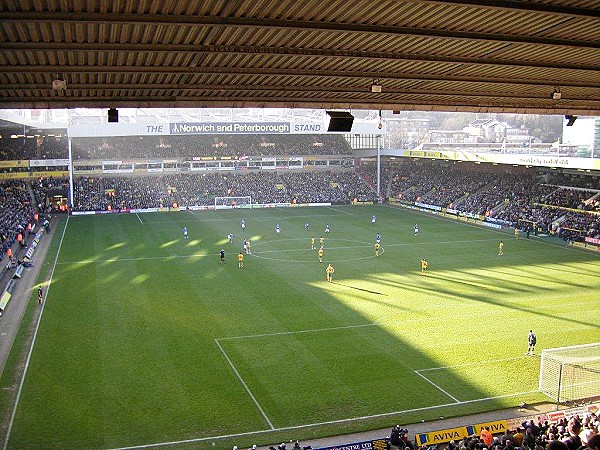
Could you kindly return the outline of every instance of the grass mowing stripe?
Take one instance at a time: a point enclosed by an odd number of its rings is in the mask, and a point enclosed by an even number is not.
[[[4,443],[3,450],[7,449],[16,413],[28,368],[36,339],[48,296],[48,292],[52,284],[55,269],[69,221],[69,216],[67,216],[67,220],[64,227],[59,244],[53,265],[46,290],[45,298],[46,300],[42,302],[42,307],[37,321],[32,339],[30,348],[28,352],[22,376],[18,388],[13,408],[11,413]]]

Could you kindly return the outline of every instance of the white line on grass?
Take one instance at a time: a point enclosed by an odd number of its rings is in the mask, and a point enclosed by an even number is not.
[[[497,359],[485,360],[474,362],[460,364],[448,366],[444,366],[422,369],[417,370],[414,372],[421,372],[437,370],[453,368],[475,366],[480,366],[489,363],[504,362],[508,361],[526,359],[528,356],[516,356],[518,357],[513,357]]]
[[[336,208],[332,206],[329,207],[329,208],[338,212],[340,212],[347,215],[353,216],[355,214],[347,212]]]
[[[46,295],[42,305],[40,313],[37,320],[31,344],[28,353],[22,376],[19,385],[13,408],[8,425],[5,439],[3,449],[7,449],[14,420],[17,408],[27,372],[34,346],[44,310],[50,288],[52,284],[53,276],[68,224],[69,220],[69,216],[68,215],[61,237],[58,248],[48,282],[48,285],[46,289]]]
[[[455,401],[455,403],[462,403],[457,398],[453,396],[445,390],[423,375],[418,371],[414,371],[416,374],[432,385],[436,388]]]
[[[83,264],[113,262],[126,262],[146,260],[158,260],[188,258],[218,256],[218,254],[193,254],[191,255],[179,255],[159,256],[132,258],[111,258],[103,260],[91,260],[69,261],[57,263],[58,265],[73,264]],[[417,245],[434,245],[447,244],[468,243],[480,241],[496,241],[496,239],[478,239],[476,240],[454,241],[438,241],[418,242],[404,243],[386,244],[386,247],[395,247]],[[267,250],[252,253],[258,258],[277,261],[292,261],[297,263],[308,262],[315,262],[312,260],[308,261],[268,258],[260,255],[268,253],[280,253],[306,251],[311,251],[309,248],[297,249]],[[326,250],[340,250],[356,248],[368,248],[373,244],[359,241],[354,241],[347,239],[339,239],[333,238],[328,241],[348,241],[361,243],[366,245],[343,246],[337,247],[326,247]],[[336,258],[336,261],[343,262],[369,259],[375,257],[375,254],[364,257],[340,260]],[[253,248],[262,245],[278,241],[263,241],[253,244]],[[290,240],[304,240],[307,238],[295,238]],[[382,245],[382,250],[381,255],[385,251]]]
[[[252,400],[255,404],[263,417],[269,426],[271,430],[275,429],[270,420],[256,398],[251,391],[241,376],[217,339],[214,339],[215,342],[228,363],[240,381]]]
[[[447,407],[481,402],[503,398],[515,397],[540,392],[537,390],[529,391],[464,401],[457,403],[450,403],[410,409],[370,415],[335,420],[323,422],[271,429],[267,429],[233,434],[206,437],[175,441],[148,444],[133,446],[114,448],[109,450],[129,450],[167,446],[181,445],[190,443],[233,438],[264,434],[274,432],[291,431],[314,427],[339,424],[385,417],[393,416],[401,414],[432,410]]]
[[[138,219],[140,222],[141,223],[143,224],[144,223],[140,217],[138,213],[136,213],[136,215]]]
[[[329,331],[366,327],[376,326],[379,323],[370,323],[366,324],[352,325],[346,326],[332,327],[316,329],[302,330],[296,331],[280,332],[260,334],[248,335],[236,336],[232,336],[219,338],[215,338],[215,340],[229,340],[251,338],[264,337],[273,336],[288,335],[308,333],[316,332]]]

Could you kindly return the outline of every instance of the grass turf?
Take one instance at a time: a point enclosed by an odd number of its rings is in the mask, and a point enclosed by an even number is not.
[[[255,442],[278,442],[284,437],[303,438],[493,409],[545,399],[536,391],[540,359],[525,356],[527,331],[535,329],[540,349],[600,341],[600,301],[600,257],[537,239],[517,239],[495,231],[397,209],[361,206],[165,213],[71,217],[68,222],[7,448],[110,448],[186,440],[180,446],[225,448]],[[252,239],[252,252],[240,270],[235,259],[244,237]],[[310,247],[310,236],[325,236],[325,255],[322,265]],[[376,258],[373,246],[376,231],[382,235],[383,254]],[[325,282],[325,267],[329,261],[335,266],[334,283]],[[429,274],[420,275],[420,258],[429,260]],[[498,257],[498,240],[505,241],[505,256]],[[218,251],[226,250],[226,264],[219,263]],[[256,436],[226,436],[265,430]],[[420,236],[413,236],[413,223],[419,222]],[[189,228],[189,240],[182,239],[183,225]],[[246,233],[240,232],[240,218],[246,219]],[[234,244],[227,243],[227,233],[235,233]],[[331,224],[331,234],[323,235],[325,223]],[[374,226],[369,221],[373,213],[380,218]],[[274,233],[278,222],[283,232]]]

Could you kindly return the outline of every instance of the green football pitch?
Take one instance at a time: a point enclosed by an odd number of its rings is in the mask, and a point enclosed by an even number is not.
[[[567,247],[550,238],[519,238],[493,230],[384,206],[354,206],[80,216],[63,219],[56,231],[39,282],[52,277],[16,406],[15,395],[5,395],[0,407],[12,414],[8,448],[105,449],[173,444],[177,448],[226,448],[382,428],[546,400],[537,390],[540,358],[526,355],[529,328],[538,335],[537,355],[543,349],[600,341],[600,255]],[[323,264],[310,246],[310,237],[325,237]],[[251,253],[238,269],[237,258],[244,238],[252,240]],[[381,234],[382,254],[374,256],[375,233]],[[325,268],[331,262],[335,269],[332,284],[326,281]],[[429,260],[428,274],[422,276],[420,258]],[[498,256],[498,241],[503,240],[505,256]],[[2,389],[11,381],[5,370]],[[183,239],[182,227],[188,227],[189,239]],[[419,224],[420,235],[413,235],[413,224]],[[226,252],[224,265],[219,258],[221,248]],[[240,229],[240,219],[245,218],[246,232]],[[39,307],[33,296],[29,309]],[[9,368],[19,364],[13,355]],[[372,213],[379,219],[371,225]]]

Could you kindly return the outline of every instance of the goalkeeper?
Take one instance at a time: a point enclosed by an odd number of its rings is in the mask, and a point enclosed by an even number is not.
[[[534,352],[537,339],[535,333],[534,334],[532,330],[530,330],[528,336],[528,348],[527,355],[534,355]]]

